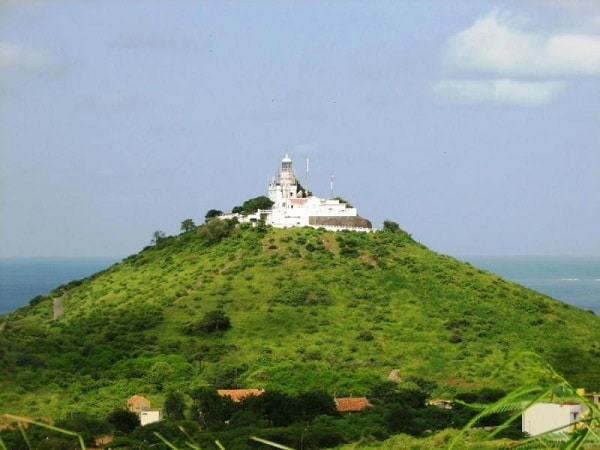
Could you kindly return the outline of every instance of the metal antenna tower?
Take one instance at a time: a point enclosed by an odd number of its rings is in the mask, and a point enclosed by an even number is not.
[[[309,158],[310,157],[306,156],[306,166],[305,179],[305,183],[304,187],[305,191],[305,196],[307,196],[308,192],[308,184],[309,166]]]
[[[335,177],[332,173],[330,176],[330,198],[333,198],[334,192],[334,183]]]

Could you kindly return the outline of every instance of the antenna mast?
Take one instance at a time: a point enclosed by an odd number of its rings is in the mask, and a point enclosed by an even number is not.
[[[334,190],[334,182],[335,178],[333,174],[331,174],[330,177],[330,198],[333,198]]]
[[[307,155],[306,160],[306,164],[305,183],[304,188],[305,190],[305,195],[308,195],[308,183],[309,165],[309,158]]]

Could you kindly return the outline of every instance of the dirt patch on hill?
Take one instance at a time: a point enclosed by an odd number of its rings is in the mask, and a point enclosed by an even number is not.
[[[63,298],[64,298],[66,294],[64,294],[59,297],[55,298],[53,302],[53,319],[57,319],[59,317],[64,313],[63,302]]]

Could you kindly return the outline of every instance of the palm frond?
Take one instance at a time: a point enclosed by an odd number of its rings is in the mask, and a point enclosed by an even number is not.
[[[176,446],[170,442],[165,438],[158,432],[154,432],[153,434],[172,450],[178,450]]]
[[[479,411],[460,431],[451,442],[448,448],[453,449],[464,436],[466,432],[473,428],[481,419],[494,414],[513,413],[502,424],[497,427],[488,435],[489,439],[493,438],[521,417],[522,413],[535,404],[544,401],[550,401],[557,402],[574,400],[584,405],[587,409],[587,416],[570,425],[577,431],[569,433],[564,431],[562,427],[558,429],[549,431],[543,434],[527,438],[519,443],[517,448],[521,449],[534,448],[561,448],[571,450],[581,449],[585,443],[600,441],[597,430],[600,425],[600,411],[599,407],[579,393],[568,381],[554,370],[541,356],[531,352],[522,352],[511,358],[494,372],[494,376],[503,370],[518,368],[531,374],[537,381],[520,386],[495,403],[488,405],[477,404],[468,406]]]
[[[40,421],[36,421],[31,419],[27,417],[17,416],[9,414],[3,414],[2,417],[10,420],[17,423],[19,429],[25,442],[29,449],[32,449],[31,443],[23,426],[23,424],[28,424],[37,426],[51,430],[59,433],[68,435],[77,438],[79,445],[82,450],[86,450],[86,446],[82,437],[79,433],[63,429]]]
[[[276,448],[286,450],[294,450],[293,448],[285,446],[286,445],[276,443],[265,439],[254,436],[253,435],[250,439],[267,445]]]

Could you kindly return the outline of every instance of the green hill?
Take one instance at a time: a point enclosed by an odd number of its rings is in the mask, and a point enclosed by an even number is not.
[[[31,416],[57,417],[76,409],[104,415],[138,392],[160,401],[171,388],[184,392],[207,384],[219,388],[249,387],[279,390],[292,394],[321,388],[340,396],[365,394],[375,385],[386,379],[391,369],[398,369],[403,383],[428,382],[438,396],[490,385],[488,377],[512,354],[526,349],[540,354],[575,385],[600,390],[600,319],[593,313],[575,308],[423,247],[402,230],[377,231],[372,233],[334,232],[309,228],[274,229],[259,225],[254,228],[225,221],[214,221],[178,236],[159,239],[158,243],[87,279],[76,281],[30,301],[30,305],[0,318],[0,411]],[[514,372],[495,379],[498,387],[509,388],[528,377],[528,373]],[[230,329],[219,329],[217,309],[230,321]]]

